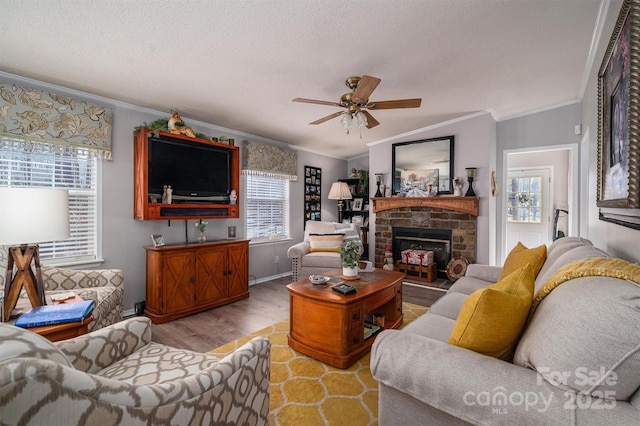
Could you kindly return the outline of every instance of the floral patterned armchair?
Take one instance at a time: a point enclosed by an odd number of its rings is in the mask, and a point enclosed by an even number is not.
[[[0,416],[2,424],[91,425],[148,425],[152,424],[197,425],[207,424],[224,425],[266,425],[268,421],[270,386],[270,341],[264,337],[254,338],[227,356],[221,359],[205,354],[169,347],[151,341],[150,319],[142,317],[135,317],[73,339],[52,343],[37,334],[5,323],[0,325]]]
[[[90,332],[122,320],[124,289],[124,280],[122,271],[118,269],[80,270],[43,266],[41,268],[43,284],[45,291],[45,297],[53,294],[71,291],[85,300],[94,300],[95,304],[93,312],[94,320],[88,326]],[[0,291],[4,292],[8,254],[6,246],[0,246]]]

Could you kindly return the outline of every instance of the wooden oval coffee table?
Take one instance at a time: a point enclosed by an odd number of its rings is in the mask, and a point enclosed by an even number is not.
[[[361,273],[361,280],[346,282],[357,289],[357,293],[345,296],[330,290],[332,286],[345,282],[341,277],[342,269],[323,274],[331,278],[327,284],[315,285],[307,278],[286,286],[290,293],[290,331],[288,337],[289,346],[296,350],[337,368],[347,368],[369,352],[375,338],[375,334],[367,339],[364,338],[365,321],[371,322],[373,314],[385,316],[384,328],[399,328],[403,322],[402,303],[402,281],[404,273],[375,268],[373,272]]]

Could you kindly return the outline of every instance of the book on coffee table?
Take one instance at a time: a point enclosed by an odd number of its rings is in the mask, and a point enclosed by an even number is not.
[[[24,328],[75,322],[80,322],[92,312],[95,302],[92,300],[83,301],[40,306],[35,307],[21,315],[16,321],[15,325]]]

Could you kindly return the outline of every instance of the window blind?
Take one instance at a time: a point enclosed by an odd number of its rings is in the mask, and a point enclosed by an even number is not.
[[[250,174],[246,176],[246,192],[247,196],[246,209],[246,222],[247,237],[254,242],[265,241],[290,237],[289,226],[289,181],[287,177],[265,176]]]
[[[19,187],[30,187],[67,189],[69,193],[70,238],[63,241],[39,243],[41,260],[54,260],[59,263],[93,260],[97,259],[97,161],[96,156],[82,149],[77,149],[73,153],[33,151],[26,149],[13,139],[10,143],[5,143],[0,152],[0,186]]]

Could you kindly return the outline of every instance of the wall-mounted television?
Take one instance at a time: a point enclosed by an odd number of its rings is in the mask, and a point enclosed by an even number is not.
[[[161,198],[165,185],[171,185],[174,203],[228,203],[231,189],[231,155],[229,150],[216,146],[194,141],[170,140],[159,137],[149,137],[148,152],[148,192],[150,196]]]

